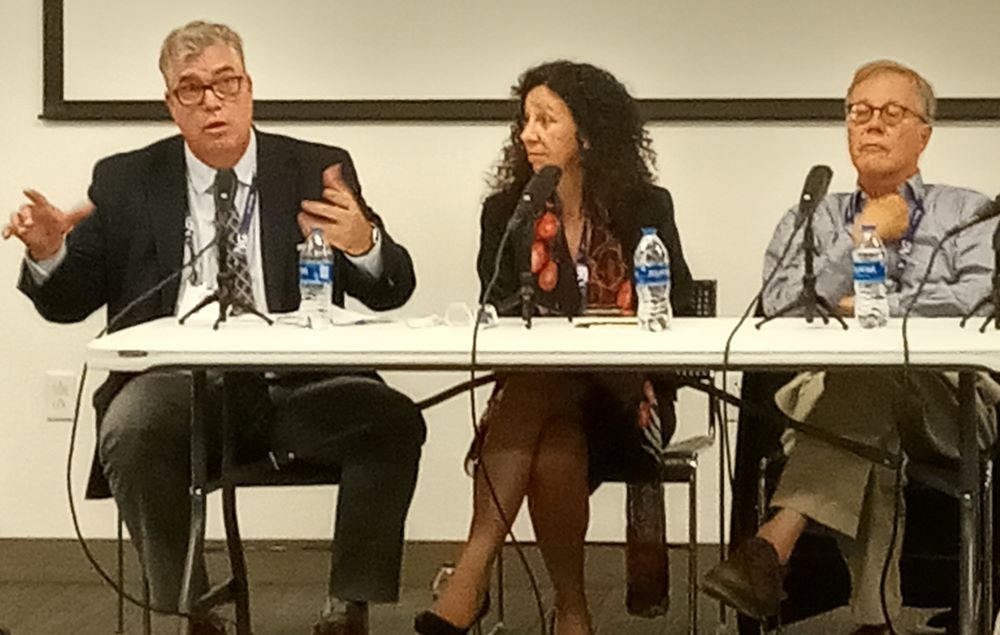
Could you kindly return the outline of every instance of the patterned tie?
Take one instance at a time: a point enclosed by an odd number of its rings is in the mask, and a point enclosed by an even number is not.
[[[267,426],[271,416],[271,407],[267,384],[260,373],[246,372],[227,372],[225,378],[225,395],[228,423],[238,431],[234,438],[244,442],[235,447],[237,463],[247,462],[262,447],[266,447]],[[235,172],[231,169],[217,171],[214,187],[214,200],[216,208],[216,225],[221,234],[217,238],[225,246],[226,262],[219,262],[220,271],[227,271],[231,274],[232,314],[240,314],[242,306],[250,307],[254,306],[251,280],[246,251],[237,249],[240,220],[235,204],[235,195],[238,183]]]
[[[238,182],[235,173],[231,168],[217,171],[214,187],[214,200],[216,208],[216,224],[222,233],[218,240],[225,242],[226,262],[219,262],[220,271],[227,271],[231,274],[232,288],[232,300],[235,304],[233,313],[239,313],[238,306],[254,307],[251,278],[245,249],[237,249],[240,220],[235,204],[235,196]]]

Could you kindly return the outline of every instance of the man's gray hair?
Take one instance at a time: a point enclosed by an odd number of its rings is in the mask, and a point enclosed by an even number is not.
[[[852,81],[847,92],[848,99],[855,87],[867,80],[883,74],[896,74],[908,78],[913,84],[915,90],[923,105],[924,112],[921,113],[929,124],[933,124],[937,113],[937,101],[932,87],[929,82],[913,69],[892,60],[876,60],[863,65],[856,70]]]
[[[239,34],[226,25],[201,21],[193,21],[170,32],[162,43],[159,62],[159,68],[166,84],[170,88],[170,79],[177,67],[192,58],[198,56],[211,46],[222,44],[229,46],[238,54],[245,67],[242,40]]]

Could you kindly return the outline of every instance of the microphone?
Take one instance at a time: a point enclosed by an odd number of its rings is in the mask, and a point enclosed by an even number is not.
[[[541,168],[538,173],[534,174],[523,189],[515,208],[507,223],[497,249],[493,265],[493,273],[483,293],[482,303],[490,302],[493,289],[500,272],[500,265],[505,247],[512,236],[516,235],[518,227],[525,219],[529,218],[542,209],[556,187],[561,176],[561,170],[558,166],[548,165]]]
[[[1000,215],[1000,195],[992,201],[986,203],[978,209],[970,219],[953,227],[946,232],[942,238],[942,242],[966,230],[973,226],[994,218]]]
[[[809,171],[804,184],[798,208],[798,215],[795,226],[799,226],[812,215],[819,203],[826,194],[832,178],[832,169],[825,165],[815,165]]]
[[[556,187],[561,176],[561,169],[553,165],[548,165],[543,167],[535,174],[531,178],[523,189],[513,213],[507,224],[507,233],[511,232],[522,222],[540,211]]]

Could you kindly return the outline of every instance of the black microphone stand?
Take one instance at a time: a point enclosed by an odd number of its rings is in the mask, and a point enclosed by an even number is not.
[[[992,310],[985,319],[979,329],[981,333],[985,332],[988,326],[992,321],[996,330],[1000,330],[1000,224],[998,224],[994,231],[992,244],[994,251],[994,271],[991,279],[992,283],[991,291],[978,301],[960,322],[960,326],[964,327],[969,319],[980,309],[988,305]]]
[[[215,291],[201,300],[178,320],[183,325],[188,318],[213,302],[218,302],[219,308],[219,314],[213,325],[213,330],[217,330],[221,323],[226,322],[231,308],[234,313],[248,313],[259,317],[269,325],[273,325],[273,320],[260,312],[252,305],[236,297],[233,288],[234,273],[230,270],[228,262],[228,238],[223,234],[217,244],[218,254],[219,270],[217,274],[217,285]],[[217,232],[224,234],[226,230],[218,223]]]
[[[759,321],[755,326],[758,330],[766,323],[775,318],[780,317],[801,308],[807,323],[811,324],[817,316],[822,319],[824,325],[829,324],[831,318],[837,320],[845,330],[849,329],[846,323],[825,298],[816,293],[816,276],[814,270],[814,257],[817,249],[815,244],[813,226],[813,208],[805,215],[803,235],[804,265],[803,287],[798,297],[775,312]]]
[[[520,285],[519,290],[499,302],[496,308],[500,312],[519,306],[521,311],[521,317],[526,329],[530,329],[537,309],[544,309],[548,314],[559,317],[565,317],[572,323],[573,316],[564,312],[549,304],[539,300],[535,275],[529,271],[522,271],[520,275]]]

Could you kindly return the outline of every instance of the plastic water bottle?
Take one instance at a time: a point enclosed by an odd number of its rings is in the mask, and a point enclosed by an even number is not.
[[[852,255],[853,262],[854,310],[858,324],[863,328],[885,327],[889,313],[886,282],[886,254],[882,243],[876,234],[874,225],[862,225],[862,242],[854,248]]]
[[[298,313],[306,317],[311,328],[324,328],[329,326],[329,312],[332,301],[333,269],[332,249],[327,245],[321,229],[315,227],[306,241],[299,246],[299,284],[301,300]]]
[[[658,236],[655,227],[644,227],[634,255],[634,276],[638,301],[637,315],[640,327],[650,331],[660,331],[669,328],[672,317],[672,309],[670,303],[670,276],[668,252],[665,246]]]

